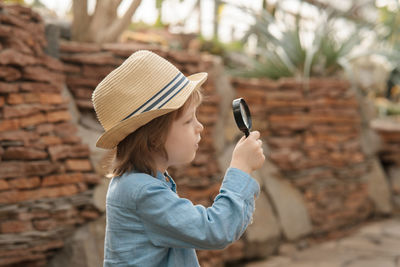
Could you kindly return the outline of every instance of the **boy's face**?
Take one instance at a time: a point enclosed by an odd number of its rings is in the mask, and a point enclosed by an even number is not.
[[[198,121],[196,115],[197,105],[192,104],[184,111],[181,117],[173,122],[170,130],[167,136],[165,147],[169,157],[168,162],[168,166],[178,165],[187,163],[191,162],[194,158],[201,138],[200,135],[204,128],[202,124]]]

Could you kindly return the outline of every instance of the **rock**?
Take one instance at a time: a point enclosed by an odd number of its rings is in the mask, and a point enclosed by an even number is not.
[[[266,191],[272,200],[275,209],[277,213],[285,237],[289,240],[294,240],[312,232],[312,227],[308,212],[304,202],[302,194],[289,183],[280,176],[275,166],[267,160],[259,171]]]
[[[62,97],[68,100],[68,110],[71,116],[71,122],[75,124],[76,124],[79,122],[80,118],[80,113],[74,101],[74,98],[66,85],[64,85],[61,93]]]
[[[389,179],[393,193],[400,195],[400,167],[393,167],[389,169],[388,173]]]
[[[379,135],[374,131],[370,129],[363,129],[361,132],[361,147],[364,154],[368,156],[374,156],[379,151],[382,146],[382,141]]]
[[[368,185],[368,193],[375,206],[377,213],[388,214],[392,211],[391,194],[387,180],[381,165],[377,159],[372,160],[372,169],[363,176],[362,180],[366,181]]]
[[[279,222],[276,217],[270,204],[268,198],[264,192],[261,192],[256,202],[256,207],[255,211],[253,215],[253,222],[247,229],[245,233],[245,237],[247,244],[245,247],[245,258],[263,258],[267,256],[272,254],[277,248],[279,244],[280,240],[281,232]]]
[[[82,267],[97,267],[103,265],[103,256],[105,220],[105,216],[104,216],[82,227],[75,231],[74,235],[67,240],[63,249],[50,260],[47,266],[50,267],[69,266]]]

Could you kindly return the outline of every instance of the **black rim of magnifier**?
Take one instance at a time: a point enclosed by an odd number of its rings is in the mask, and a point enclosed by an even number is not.
[[[250,111],[244,99],[242,98],[237,98],[239,99],[235,99],[232,103],[232,107],[235,120],[238,127],[241,131],[245,133],[246,137],[249,135],[249,130],[250,130],[252,126],[252,122],[251,118]],[[241,104],[243,105],[245,113],[246,114],[249,127],[247,127],[243,119],[242,114],[240,108]]]

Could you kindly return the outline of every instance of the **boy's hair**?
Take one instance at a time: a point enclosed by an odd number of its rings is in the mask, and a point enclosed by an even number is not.
[[[168,155],[164,145],[173,121],[179,119],[187,108],[193,103],[199,105],[202,101],[203,96],[200,88],[193,91],[184,104],[180,108],[169,113],[156,118],[136,130],[130,134],[118,144],[111,164],[111,173],[109,177],[121,176],[123,173],[135,170],[141,172],[154,176],[156,176],[157,171],[153,155],[157,153],[167,160],[168,160]]]

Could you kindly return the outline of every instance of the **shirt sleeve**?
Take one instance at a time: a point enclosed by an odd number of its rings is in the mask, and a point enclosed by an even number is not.
[[[136,202],[136,207],[138,214],[143,221],[144,227],[152,243],[157,246],[202,249],[221,249],[240,238],[250,222],[254,208],[255,196],[258,196],[260,189],[258,183],[248,174],[236,168],[229,168],[226,173],[220,189],[219,193],[216,197],[212,206],[207,208],[201,205],[193,205],[190,200],[178,197],[167,185],[155,181],[142,187],[138,192]]]

